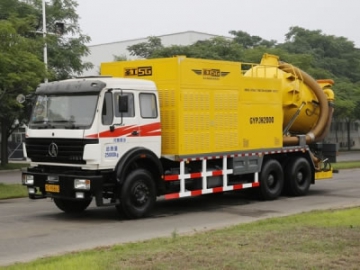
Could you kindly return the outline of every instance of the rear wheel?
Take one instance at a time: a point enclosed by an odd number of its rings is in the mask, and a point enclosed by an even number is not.
[[[271,159],[264,162],[260,175],[260,185],[259,189],[260,197],[265,200],[272,200],[277,199],[280,195],[283,189],[284,183],[284,179],[283,170],[281,164],[277,160]]]
[[[132,172],[128,175],[122,188],[120,194],[120,205],[116,206],[118,211],[124,213],[126,217],[131,219],[140,218],[149,215],[149,214],[154,206],[156,200],[156,196],[155,185],[151,174],[147,170],[139,169]]]
[[[92,200],[92,199],[83,200],[79,201],[73,200],[68,200],[56,198],[53,199],[56,206],[61,210],[67,213],[76,213],[83,212],[90,204]]]
[[[311,176],[312,172],[311,167],[308,161],[302,157],[294,158],[290,160],[286,167],[285,172],[285,183],[286,191],[289,195],[296,196],[302,196],[307,194],[310,187],[311,181]]]

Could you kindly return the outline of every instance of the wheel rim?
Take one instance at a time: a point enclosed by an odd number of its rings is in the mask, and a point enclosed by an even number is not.
[[[276,185],[276,180],[274,175],[273,174],[269,174],[267,180],[268,187],[272,188],[273,187]]]
[[[139,183],[133,188],[132,197],[132,201],[134,206],[136,206],[140,207],[145,205],[149,200],[150,192],[149,188],[143,183]]]
[[[296,175],[296,181],[300,184],[302,184],[304,181],[304,177],[305,179],[304,174],[302,171],[298,171]]]

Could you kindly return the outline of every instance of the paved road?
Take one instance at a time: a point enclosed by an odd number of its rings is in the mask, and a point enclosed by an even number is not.
[[[181,234],[217,228],[277,216],[282,216],[317,209],[325,209],[352,206],[360,206],[360,169],[343,170],[331,180],[318,181],[312,186],[308,196],[291,198],[283,197],[276,201],[266,202],[259,201],[248,198],[239,192],[235,192],[224,195],[214,195],[168,201],[159,200],[156,205],[156,209],[152,217],[141,220],[126,220],[119,218],[114,208],[98,208],[91,206],[85,213],[74,215],[67,215],[58,210],[50,199],[33,201],[26,198],[0,201],[0,265],[5,265],[20,261],[28,261],[45,256],[86,249],[165,236],[171,236],[174,231]]]
[[[18,170],[13,170],[15,171],[0,172],[0,183],[11,184],[21,184],[21,172]]]

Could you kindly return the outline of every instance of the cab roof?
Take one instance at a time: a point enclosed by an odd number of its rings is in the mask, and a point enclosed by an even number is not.
[[[154,82],[148,80],[134,79],[123,78],[105,77],[87,77],[81,78],[71,79],[40,84],[36,90],[36,94],[70,94],[93,93],[99,93],[103,88],[112,89],[117,89],[130,90],[128,89],[147,91],[156,91],[156,86]]]

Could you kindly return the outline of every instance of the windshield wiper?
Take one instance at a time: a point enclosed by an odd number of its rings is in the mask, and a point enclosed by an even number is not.
[[[50,122],[55,123],[67,123],[71,121],[67,120],[53,120]]]
[[[57,127],[62,126],[66,129],[74,129],[76,128],[74,124],[74,121],[68,120],[54,120],[51,122],[57,126]]]
[[[60,123],[64,123],[65,130],[66,129],[76,129],[80,128],[73,123],[76,121],[70,120],[57,120],[52,122],[57,124]]]
[[[68,124],[70,125],[65,125],[65,129],[79,129],[79,126],[77,126],[73,123]]]
[[[32,122],[31,124],[32,128],[43,129],[56,129],[60,128],[71,129],[78,129],[88,126],[86,125],[78,125],[73,122],[74,121],[64,120],[57,120],[53,121],[47,121],[49,122],[40,121]]]
[[[30,125],[34,128],[40,129],[44,129],[55,128],[55,127],[53,124],[52,126],[50,122],[44,122],[36,121],[38,122],[34,122]]]

